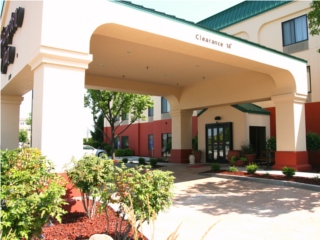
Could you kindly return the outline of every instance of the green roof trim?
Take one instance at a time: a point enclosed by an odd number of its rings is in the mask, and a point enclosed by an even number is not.
[[[297,60],[301,62],[307,63],[306,59],[299,58],[292,55],[286,54],[280,51],[252,42],[249,41],[241,38],[236,37],[232,35],[209,28],[205,26],[200,25],[193,22],[178,18],[172,15],[169,15],[165,13],[161,12],[159,12],[153,9],[147,8],[143,6],[132,3],[130,1],[118,0],[108,0],[115,3],[118,3],[125,6],[134,8],[138,10],[147,12],[153,14],[157,15],[177,21],[196,27],[203,30],[207,30],[209,32],[213,33],[238,41],[243,42],[250,45],[255,46],[280,55],[293,59]]]
[[[243,112],[255,114],[270,115],[270,113],[269,111],[262,108],[256,105],[249,103],[243,103],[245,104],[230,105],[233,107]]]
[[[258,15],[276,8],[288,3],[292,2],[292,0],[276,1],[249,1],[245,1],[240,3],[234,6],[214,15],[203,20],[197,23],[198,25],[204,26],[213,30],[220,30],[227,27],[240,22]]]
[[[199,111],[198,110],[197,117],[198,117],[202,115],[203,113],[207,111],[207,108],[203,109]]]

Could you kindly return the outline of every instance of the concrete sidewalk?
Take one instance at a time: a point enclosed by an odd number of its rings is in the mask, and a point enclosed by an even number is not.
[[[308,190],[300,187],[277,185],[253,181],[246,181],[207,176],[199,173],[210,169],[209,165],[163,164],[161,170],[173,171],[176,178],[175,184],[173,205],[168,212],[159,214],[154,226],[154,239],[152,236],[153,226],[145,224],[142,231],[149,239],[164,240],[179,227],[177,239],[185,240],[216,239],[290,239],[306,239],[311,240],[320,238],[320,189]],[[302,175],[314,178],[314,173],[299,173],[295,175]],[[267,170],[271,174],[283,174],[279,171]]]

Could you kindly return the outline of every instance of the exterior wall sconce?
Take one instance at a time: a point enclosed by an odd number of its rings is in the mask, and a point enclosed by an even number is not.
[[[221,117],[220,116],[217,116],[215,117],[216,123],[219,123],[217,122],[221,120]]]

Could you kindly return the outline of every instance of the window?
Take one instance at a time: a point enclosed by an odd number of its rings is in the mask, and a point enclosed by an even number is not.
[[[148,150],[153,150],[154,148],[154,138],[153,134],[149,134],[148,137]]]
[[[307,66],[307,76],[308,84],[307,82],[308,86],[308,93],[311,93],[311,73],[310,66]]]
[[[148,107],[148,117],[154,116],[154,108],[152,107]]]
[[[170,110],[170,105],[166,98],[162,97],[161,98],[161,113],[168,113]]]
[[[162,155],[166,157],[170,154],[172,146],[172,137],[171,133],[166,133],[162,134]]]
[[[303,16],[287,21],[282,23],[283,45],[283,46],[287,46],[296,43],[308,40],[307,18],[307,17],[308,16],[304,15]]]
[[[121,139],[121,148],[124,149],[129,148],[129,137],[127,136],[122,136]]]
[[[123,121],[126,120],[130,119],[129,118],[129,114],[127,113],[122,113],[121,118]]]
[[[120,149],[120,141],[119,137],[115,137],[114,140],[114,149]]]

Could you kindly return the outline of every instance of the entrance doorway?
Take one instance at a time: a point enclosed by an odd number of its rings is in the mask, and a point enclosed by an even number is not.
[[[226,156],[227,158],[228,151],[233,148],[232,129],[232,123],[228,122],[230,123],[225,123],[207,124],[206,127],[206,161],[208,162],[212,162],[216,161],[220,163],[226,163],[227,161]]]
[[[266,127],[262,127],[250,126],[249,129],[250,138],[250,142],[257,155],[257,157],[260,157],[262,152],[266,151]]]

